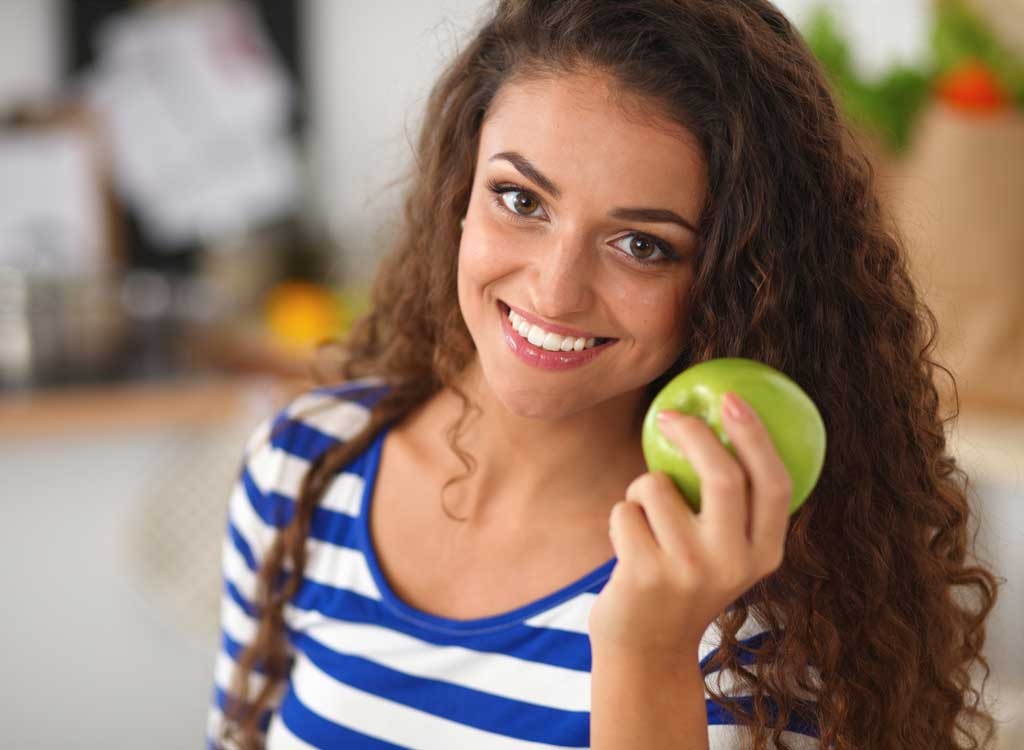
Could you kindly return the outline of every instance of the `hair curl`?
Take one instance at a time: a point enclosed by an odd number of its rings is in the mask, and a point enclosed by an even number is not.
[[[763,0],[503,0],[446,70],[429,97],[396,246],[377,272],[370,311],[339,346],[330,379],[383,375],[392,385],[362,435],[316,459],[301,486],[295,517],[274,542],[260,570],[258,636],[241,658],[233,686],[235,715],[245,748],[259,746],[258,720],[289,671],[282,610],[301,584],[311,514],[331,479],[383,429],[444,388],[454,388],[466,407],[447,439],[469,470],[473,461],[456,443],[472,404],[454,383],[475,352],[456,300],[459,221],[468,205],[481,126],[500,87],[515,81],[588,69],[600,71],[695,134],[708,168],[708,198],[702,216],[695,278],[688,301],[692,331],[677,364],[649,386],[649,397],[688,364],[725,356],[753,357],[789,374],[817,402],[829,432],[829,454],[813,497],[792,518],[782,567],[718,619],[723,645],[706,670],[731,670],[755,698],[745,705],[710,687],[714,699],[750,727],[757,750],[780,738],[788,718],[802,717],[817,725],[822,748],[943,750],[987,746],[995,730],[982,698],[989,667],[982,652],[986,619],[996,599],[997,579],[973,559],[969,478],[947,450],[941,406],[934,377],[949,372],[933,358],[937,321],[915,292],[900,236],[876,197],[871,164],[843,122],[819,64],[783,14]],[[736,631],[751,613],[774,635],[754,651],[761,668],[749,668]],[[257,663],[269,680],[250,704],[247,678]],[[290,569],[283,586],[271,585]]]

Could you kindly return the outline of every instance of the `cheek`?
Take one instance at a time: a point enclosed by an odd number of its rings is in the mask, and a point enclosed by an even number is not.
[[[682,343],[685,331],[687,318],[685,304],[686,287],[681,286],[668,292],[638,292],[630,297],[629,304],[633,306],[636,320],[642,325],[638,334],[648,341],[662,342],[666,350],[677,352]]]
[[[475,233],[463,235],[460,245],[458,271],[460,282],[469,285],[485,285],[514,270],[516,253],[512,243],[499,236],[479,230]]]

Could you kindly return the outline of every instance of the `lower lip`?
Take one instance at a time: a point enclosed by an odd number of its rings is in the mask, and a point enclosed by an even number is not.
[[[533,345],[514,330],[508,317],[508,308],[499,302],[499,312],[501,316],[505,342],[515,355],[524,362],[540,369],[549,370],[567,370],[582,366],[599,356],[606,349],[616,341],[611,340],[595,347],[578,352],[550,351]]]

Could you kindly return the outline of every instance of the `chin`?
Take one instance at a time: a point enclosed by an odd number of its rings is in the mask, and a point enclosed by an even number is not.
[[[547,395],[537,389],[525,388],[501,380],[489,381],[493,395],[509,413],[522,418],[544,420],[556,420],[570,415],[579,410],[576,402],[567,402],[563,394],[553,392]]]

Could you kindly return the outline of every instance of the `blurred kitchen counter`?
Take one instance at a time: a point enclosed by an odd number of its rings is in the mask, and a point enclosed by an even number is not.
[[[187,379],[153,383],[77,386],[10,393],[0,396],[0,439],[54,436],[70,433],[152,428],[190,425],[199,426],[228,422],[241,414],[254,397],[285,400],[289,391],[302,389],[268,378],[247,377]]]
[[[286,372],[187,377],[155,382],[78,386],[0,393],[0,439],[52,435],[73,432],[150,428],[185,425],[210,425],[227,422],[257,403],[281,404],[314,384],[310,377],[301,377],[299,368]],[[949,446],[970,475],[1013,487],[1024,487],[1024,419],[987,413],[963,412],[949,434]]]
[[[0,391],[0,439],[55,436],[93,431],[110,431],[185,426],[212,426],[229,422],[249,409],[267,409],[284,403],[291,397],[313,386],[312,357],[300,356],[270,344],[264,336],[243,329],[191,331],[188,336],[188,360],[193,370],[140,379],[122,379],[105,382],[41,386]]]

